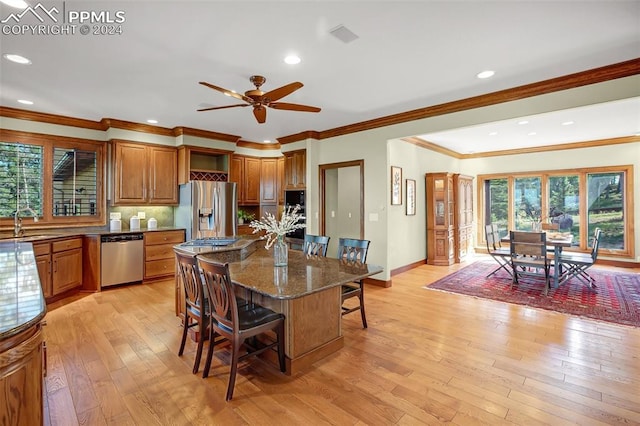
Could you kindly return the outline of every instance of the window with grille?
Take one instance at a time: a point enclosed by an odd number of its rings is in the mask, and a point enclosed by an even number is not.
[[[0,225],[8,226],[13,221],[16,210],[21,210],[20,216],[25,217],[33,215],[29,208],[39,217],[38,227],[52,224],[62,224],[70,226],[104,225],[105,219],[106,201],[104,183],[104,164],[106,153],[106,143],[98,141],[0,129]]]

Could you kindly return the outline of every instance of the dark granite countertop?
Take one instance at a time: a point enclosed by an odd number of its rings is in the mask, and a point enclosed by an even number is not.
[[[8,241],[0,243],[0,341],[13,336],[37,324],[46,315],[46,304],[43,296],[34,254],[31,243],[27,242]]]
[[[302,251],[289,250],[289,256],[288,267],[275,267],[273,261],[273,250],[266,250],[263,245],[257,242],[255,251],[243,259],[229,262],[231,279],[237,285],[272,298],[281,299],[293,299],[351,282],[382,272],[383,268],[376,265],[356,263],[347,263],[334,258],[312,257],[305,256]],[[226,262],[215,251],[200,254],[201,257],[209,257],[217,261]]]
[[[64,238],[88,235],[94,236],[107,235],[115,235],[135,233],[140,233],[177,230],[184,230],[184,228],[172,227],[159,227],[156,229],[141,228],[137,230],[132,230],[110,231],[108,227],[88,227],[84,228],[59,228],[39,229],[27,228],[24,235],[15,239],[11,233],[0,233],[0,243],[4,240],[14,241],[16,240],[25,242],[59,238]]]

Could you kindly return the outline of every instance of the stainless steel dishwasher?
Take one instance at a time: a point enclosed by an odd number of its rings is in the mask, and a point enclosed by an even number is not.
[[[143,255],[143,233],[132,233],[130,234],[106,235],[101,236],[101,286],[106,287],[115,285],[142,281],[143,277],[144,260]]]

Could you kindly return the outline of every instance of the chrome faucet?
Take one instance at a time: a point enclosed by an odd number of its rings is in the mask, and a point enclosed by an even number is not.
[[[19,217],[20,213],[25,211],[30,212],[34,219],[34,222],[38,222],[38,216],[36,212],[32,208],[28,207],[22,207],[24,208],[17,209],[14,215],[14,237],[18,237],[22,235],[24,231],[22,228],[22,218]]]

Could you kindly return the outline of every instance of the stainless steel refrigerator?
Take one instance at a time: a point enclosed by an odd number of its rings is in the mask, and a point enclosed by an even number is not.
[[[186,184],[180,185],[180,203],[177,209],[175,221],[177,227],[186,228],[186,240],[216,237],[226,237],[235,236],[237,232],[237,192],[236,183],[200,181],[191,181]]]

